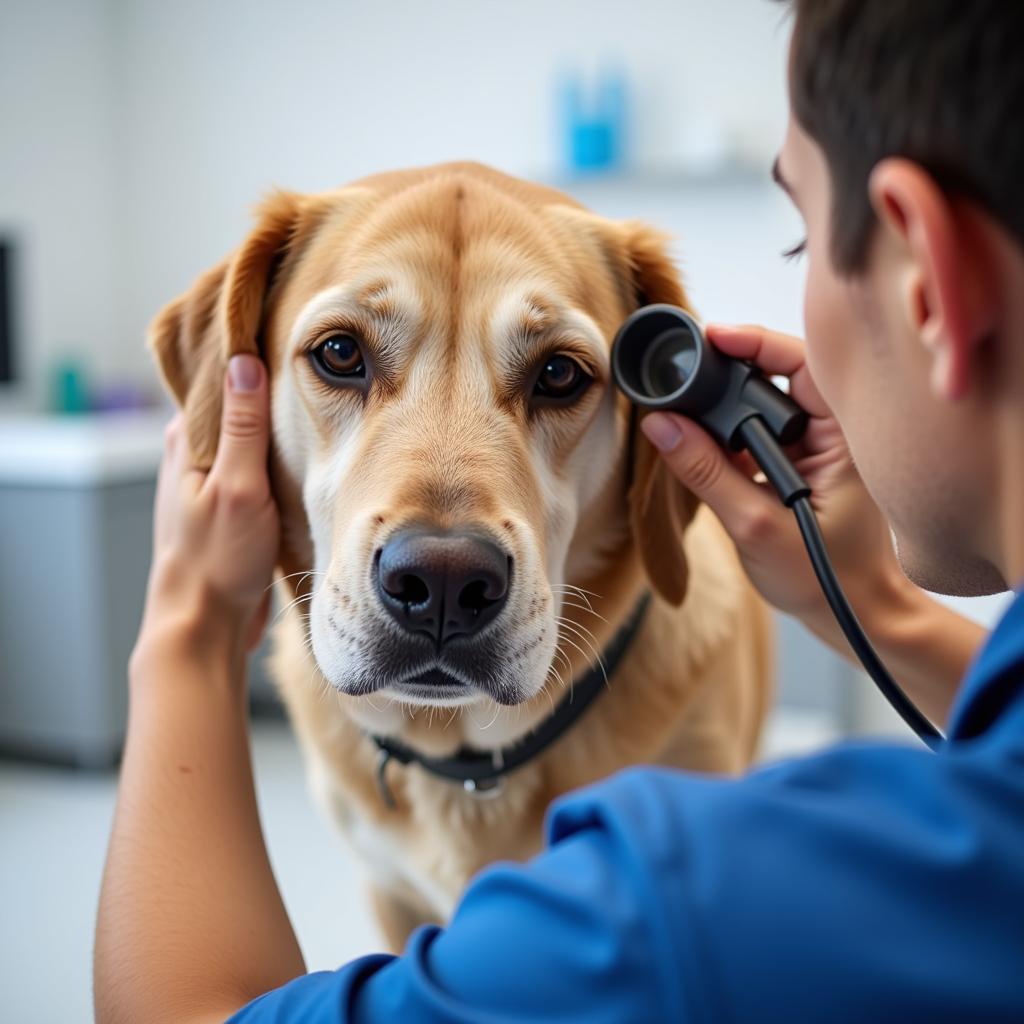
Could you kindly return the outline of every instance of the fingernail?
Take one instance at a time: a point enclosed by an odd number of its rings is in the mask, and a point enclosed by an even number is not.
[[[668,415],[660,413],[653,413],[643,419],[641,427],[646,436],[657,449],[662,452],[669,452],[676,448],[682,440],[683,434],[676,421]]]
[[[261,368],[260,361],[252,355],[236,355],[230,359],[228,367],[229,378],[233,390],[240,392],[250,392],[258,389],[261,381]]]

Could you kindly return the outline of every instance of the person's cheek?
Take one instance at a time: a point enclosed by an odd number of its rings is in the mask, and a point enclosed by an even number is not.
[[[846,297],[842,295],[835,279],[821,261],[812,257],[808,264],[804,308],[808,368],[820,392],[834,412],[840,413],[844,400],[843,385],[850,327],[845,313],[847,305]]]

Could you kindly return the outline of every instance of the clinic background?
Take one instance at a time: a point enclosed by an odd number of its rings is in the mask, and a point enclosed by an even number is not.
[[[143,339],[155,311],[243,240],[252,205],[274,185],[300,191],[325,190],[377,171],[465,158],[561,187],[603,215],[644,218],[671,232],[694,306],[707,319],[761,323],[800,334],[803,269],[778,255],[802,236],[800,221],[768,176],[784,131],[787,27],[780,7],[765,0],[516,0],[376,0],[358,3],[335,0],[0,0],[0,243],[6,254],[14,380],[0,384],[0,751],[0,881],[7,895],[0,925],[0,984],[12,1021],[88,1020],[91,928],[114,795],[113,761],[123,728],[124,659],[138,623],[148,554],[148,508],[167,410]],[[346,849],[308,804],[295,742],[272,714],[255,726],[255,762],[271,856],[312,970],[374,949],[374,935]],[[780,620],[780,700],[767,743],[768,754],[808,749],[848,732],[906,734],[858,673],[791,622]],[[970,614],[990,622],[1002,600],[959,602]],[[274,697],[256,668],[256,693],[265,709]]]

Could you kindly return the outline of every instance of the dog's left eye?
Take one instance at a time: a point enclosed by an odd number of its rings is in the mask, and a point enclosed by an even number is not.
[[[310,353],[311,362],[319,374],[326,379],[331,380],[365,376],[365,365],[360,347],[355,338],[346,334],[337,334],[328,338]]]
[[[534,396],[554,400],[567,400],[582,392],[591,379],[575,360],[566,355],[556,355],[547,359],[542,367],[534,388]]]

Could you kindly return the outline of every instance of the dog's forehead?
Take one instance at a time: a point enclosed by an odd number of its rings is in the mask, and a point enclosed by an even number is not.
[[[549,328],[564,327],[598,347],[617,321],[619,288],[605,251],[596,239],[598,218],[552,190],[499,176],[496,184],[484,174],[443,172],[413,179],[413,184],[380,193],[362,183],[333,194],[315,230],[311,232],[273,308],[273,337],[292,340],[292,351],[321,313],[363,310],[392,325],[387,332],[396,350],[430,337],[448,344],[477,338],[472,348],[512,357],[515,341]]]
[[[498,184],[473,174],[448,172],[435,174],[397,191],[378,193],[361,186],[338,191],[302,257],[302,275],[316,290],[391,269],[403,269],[406,280],[420,285],[429,295],[457,293],[466,302],[526,274],[542,277],[548,286],[570,295],[585,275],[604,270],[602,253],[581,219],[562,215],[576,205],[552,190],[509,179],[499,178]]]

